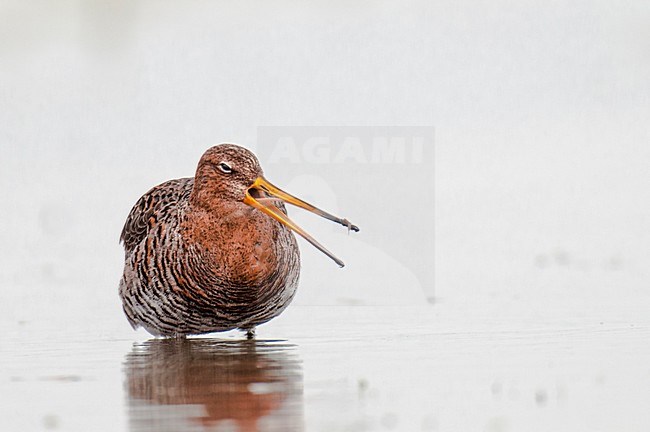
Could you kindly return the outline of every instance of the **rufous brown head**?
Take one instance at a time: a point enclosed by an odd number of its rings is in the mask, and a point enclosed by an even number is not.
[[[240,146],[232,144],[220,144],[207,150],[200,159],[196,173],[192,201],[199,203],[212,203],[223,200],[234,202],[242,202],[264,213],[300,235],[317,248],[334,260],[341,268],[345,264],[290,219],[282,208],[280,203],[284,202],[307,210],[320,216],[345,226],[350,230],[359,231],[359,228],[345,219],[341,219],[287,193],[272,184],[264,178],[262,169],[256,156],[250,151]]]

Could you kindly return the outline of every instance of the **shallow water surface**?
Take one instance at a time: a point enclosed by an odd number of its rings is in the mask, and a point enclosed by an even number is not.
[[[120,314],[96,314],[95,309],[42,310],[40,315],[24,320],[14,311],[3,315],[6,334],[2,341],[0,429],[10,431],[66,430],[129,431],[402,431],[473,430],[502,431],[527,430],[646,430],[650,423],[650,329],[643,301],[610,302],[591,298],[587,307],[566,304],[552,309],[523,299],[484,298],[417,307],[292,306],[279,318],[258,329],[258,339],[249,342],[236,332],[184,340],[153,339],[141,331],[133,332]]]
[[[124,371],[130,430],[201,430],[225,423],[237,430],[250,431],[260,428],[267,430],[302,430],[302,373],[295,346],[287,343],[262,341],[203,339],[171,340],[156,339],[134,345],[133,350],[127,355]]]

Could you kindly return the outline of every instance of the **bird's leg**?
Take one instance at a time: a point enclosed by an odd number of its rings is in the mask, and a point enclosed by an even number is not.
[[[251,327],[253,328],[246,329],[246,338],[249,340],[251,340],[255,338],[255,327]]]

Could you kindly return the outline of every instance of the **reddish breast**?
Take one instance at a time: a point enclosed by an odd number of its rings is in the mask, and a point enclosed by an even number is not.
[[[210,266],[218,277],[235,285],[254,286],[260,285],[265,281],[277,270],[278,260],[278,254],[277,240],[279,224],[265,215],[247,206],[236,206],[239,207],[218,216],[211,212],[197,211],[190,212],[182,230],[184,241],[189,245],[193,245],[204,251],[211,261]]]

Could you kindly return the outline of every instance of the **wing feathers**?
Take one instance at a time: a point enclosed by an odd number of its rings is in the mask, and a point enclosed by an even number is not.
[[[156,186],[143,195],[136,203],[130,212],[121,233],[120,240],[124,245],[127,256],[147,237],[149,231],[157,225],[159,221],[167,222],[178,216],[178,210],[189,198],[193,185],[193,178],[183,178],[168,181]]]

